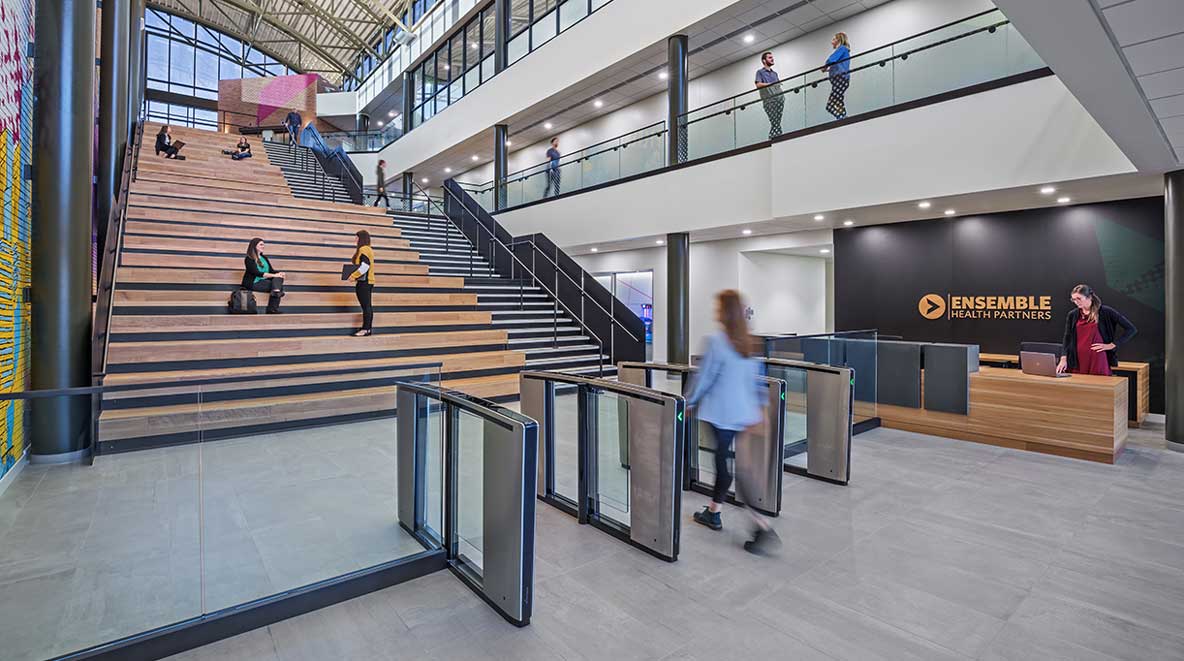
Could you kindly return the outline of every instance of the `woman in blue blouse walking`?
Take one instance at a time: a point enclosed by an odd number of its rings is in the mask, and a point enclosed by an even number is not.
[[[821,71],[827,72],[832,89],[826,105],[827,111],[837,119],[843,119],[848,115],[845,106],[845,94],[849,87],[850,49],[848,38],[844,32],[839,32],[834,35],[831,43],[833,50]]]
[[[715,482],[712,502],[700,512],[694,514],[695,521],[715,530],[722,530],[721,507],[733,479],[728,464],[728,454],[737,435],[760,425],[764,419],[761,375],[763,371],[761,363],[751,355],[751,342],[742,300],[736,290],[724,290],[717,295],[716,317],[723,328],[708,337],[708,346],[690,389],[688,404],[698,407],[697,417],[711,426],[716,442],[715,461]],[[755,527],[752,540],[745,542],[744,549],[757,554],[767,553],[781,543],[766,520],[749,508]],[[741,475],[737,487],[743,501],[751,501],[746,492],[745,476]]]

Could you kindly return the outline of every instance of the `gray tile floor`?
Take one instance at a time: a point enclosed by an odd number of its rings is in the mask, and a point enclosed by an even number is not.
[[[942,659],[1139,660],[1184,658],[1184,455],[1149,446],[1162,445],[1162,434],[1140,432],[1117,466],[1108,466],[882,429],[858,436],[854,447],[852,485],[841,487],[786,475],[783,514],[774,523],[786,545],[776,558],[757,558],[741,551],[743,515],[727,507],[724,532],[713,532],[690,522],[689,517],[706,499],[685,493],[681,559],[668,565],[541,504],[538,508],[534,620],[521,630],[507,624],[448,573],[440,573],[306,615],[175,657],[183,660],[464,659]]]

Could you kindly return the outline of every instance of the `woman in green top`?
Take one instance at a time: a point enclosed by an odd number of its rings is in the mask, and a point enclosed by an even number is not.
[[[264,241],[260,238],[253,238],[249,244],[245,259],[245,273],[241,284],[242,288],[259,292],[269,292],[269,300],[266,312],[270,314],[278,314],[280,301],[283,296],[283,284],[284,274],[276,270],[273,263],[264,254]]]

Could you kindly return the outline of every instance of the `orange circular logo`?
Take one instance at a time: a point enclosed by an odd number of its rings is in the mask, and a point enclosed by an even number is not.
[[[918,309],[920,314],[926,319],[933,320],[940,318],[945,314],[947,305],[944,296],[930,293],[923,296],[918,303]]]

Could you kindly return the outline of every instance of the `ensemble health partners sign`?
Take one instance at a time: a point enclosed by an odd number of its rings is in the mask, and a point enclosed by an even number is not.
[[[1050,321],[1053,317],[1052,295],[973,295],[928,293],[920,297],[917,308],[921,316],[928,320],[949,319]]]

